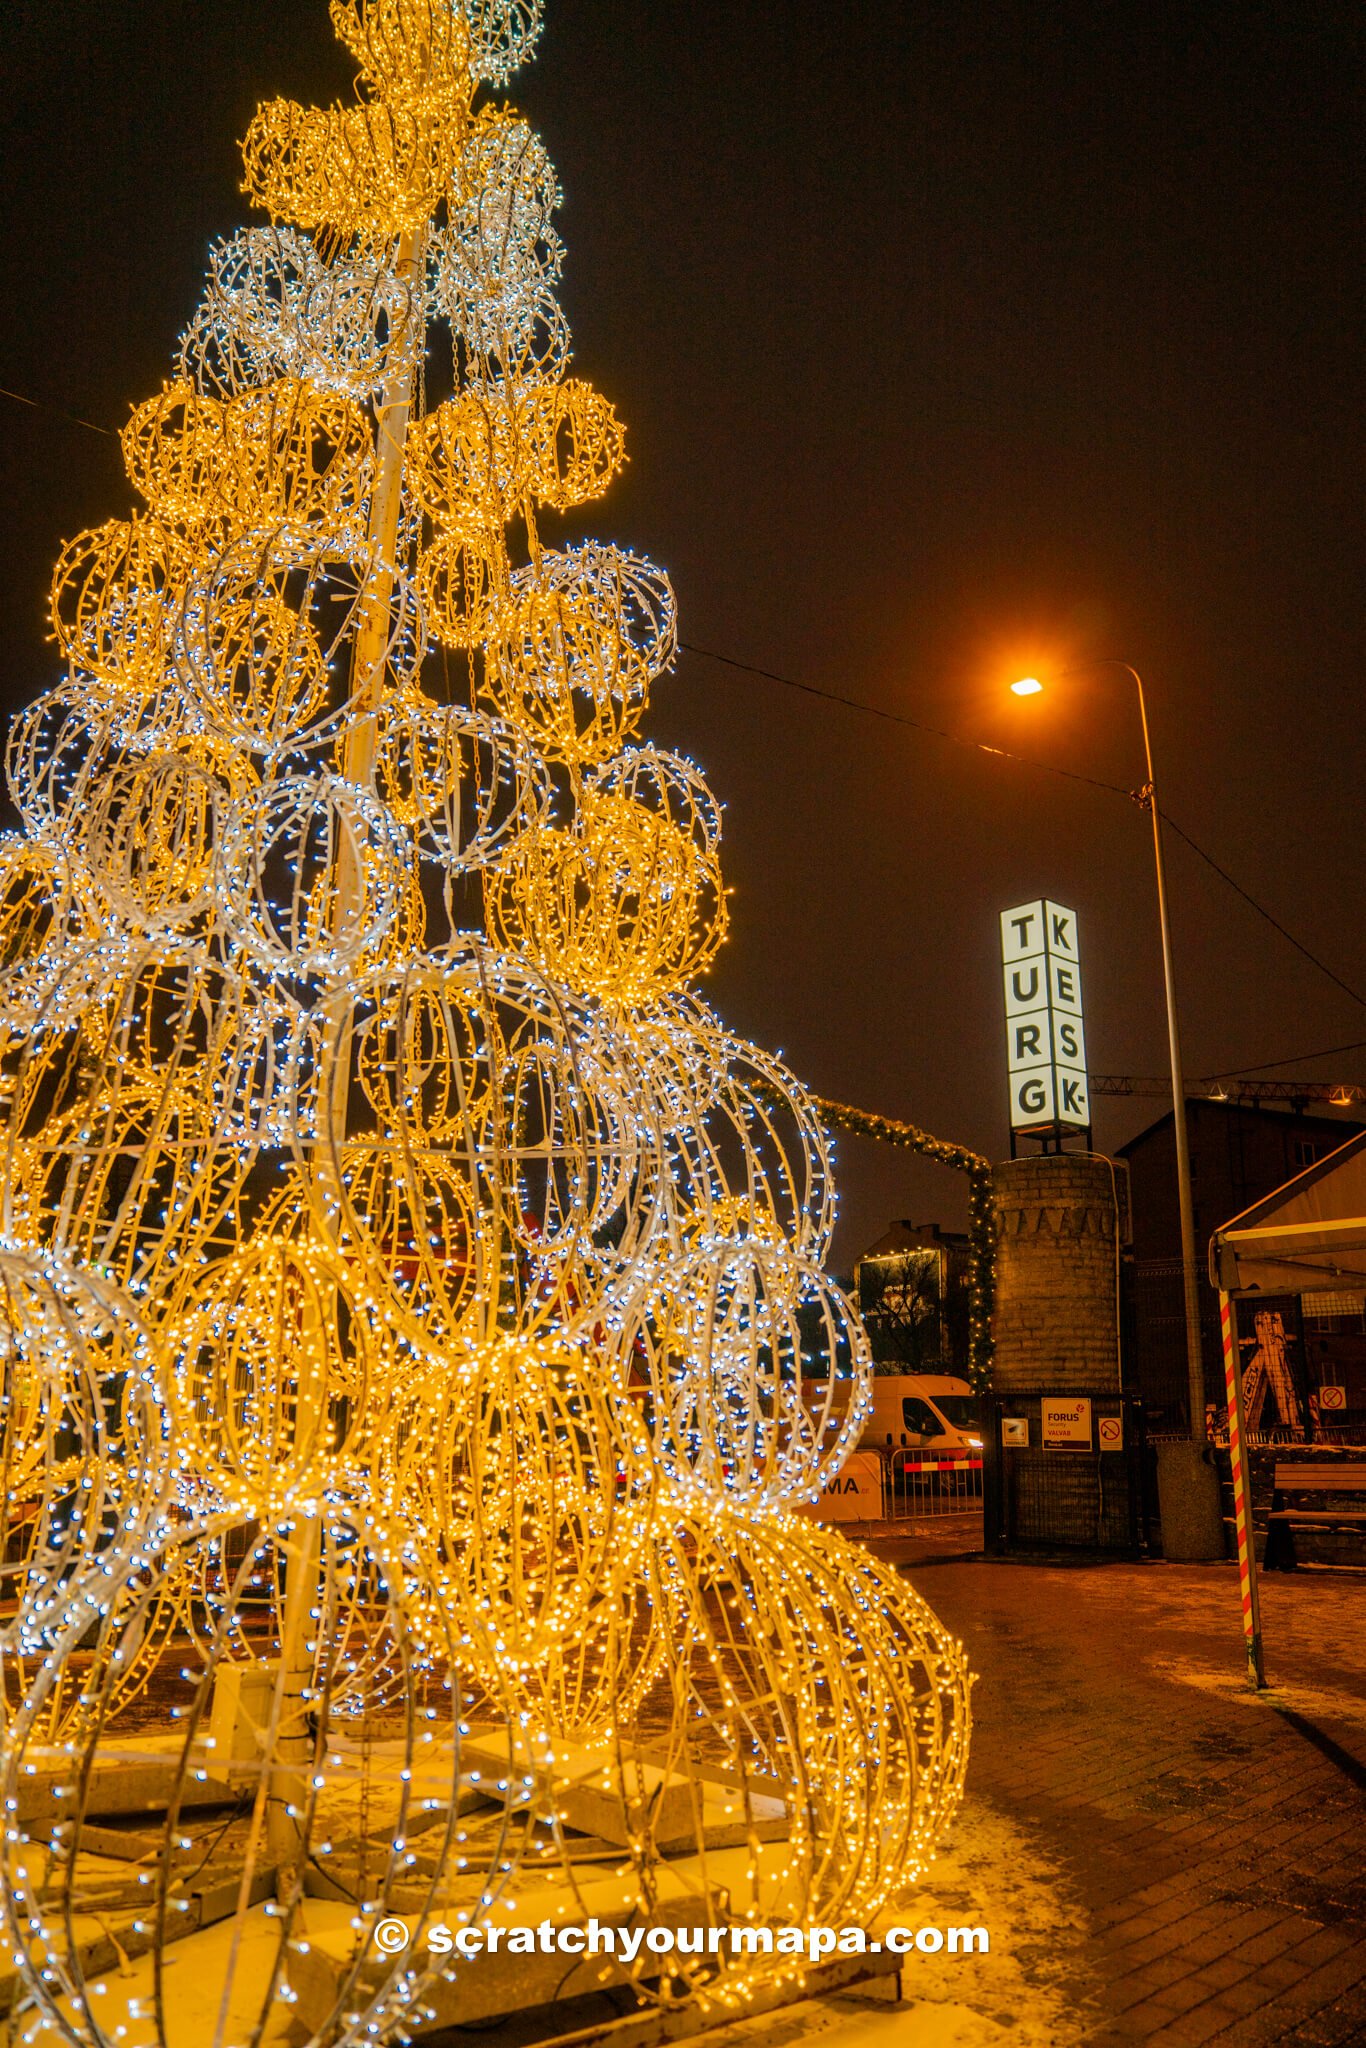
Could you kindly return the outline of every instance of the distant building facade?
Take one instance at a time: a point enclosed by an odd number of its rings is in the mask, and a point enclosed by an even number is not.
[[[1365,1126],[1353,1119],[1240,1102],[1196,1098],[1186,1102],[1197,1247],[1207,1408],[1219,1419],[1224,1409],[1224,1377],[1217,1297],[1209,1282],[1205,1258],[1214,1231],[1343,1144]],[[1127,1265],[1126,1368],[1154,1428],[1189,1426],[1180,1230],[1173,1117],[1170,1111],[1118,1151],[1128,1170],[1130,1257]],[[1240,1306],[1239,1331],[1243,1362],[1263,1361],[1270,1396],[1259,1415],[1259,1434],[1295,1433],[1295,1420],[1313,1416],[1323,1384],[1343,1387],[1343,1405],[1322,1419],[1366,1420],[1366,1316],[1362,1299],[1351,1295],[1264,1299]]]
[[[870,1339],[876,1371],[887,1373],[967,1374],[970,1245],[967,1235],[943,1230],[939,1225],[897,1221],[856,1263],[854,1275],[856,1298]]]

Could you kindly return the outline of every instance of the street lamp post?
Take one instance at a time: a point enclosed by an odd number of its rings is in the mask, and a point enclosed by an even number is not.
[[[1122,660],[1106,658],[1061,672],[1064,677],[1102,668],[1116,669],[1130,676],[1136,685],[1148,780],[1135,799],[1151,814],[1166,1001],[1178,1185],[1191,1440],[1202,1447],[1207,1441],[1205,1380],[1199,1306],[1196,1245],[1184,1079],[1174,973],[1161,813],[1156,794],[1149,726],[1142,680],[1136,669]],[[1033,676],[1011,685],[1015,694],[1025,697],[1041,694],[1044,685]]]

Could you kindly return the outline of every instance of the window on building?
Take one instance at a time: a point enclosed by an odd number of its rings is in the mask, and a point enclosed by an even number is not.
[[[1314,1165],[1321,1155],[1322,1148],[1316,1141],[1305,1139],[1292,1140],[1292,1155],[1294,1164],[1301,1169]]]

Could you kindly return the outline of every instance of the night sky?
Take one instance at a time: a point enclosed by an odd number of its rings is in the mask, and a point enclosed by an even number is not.
[[[1366,994],[1362,859],[1360,130],[1366,19],[1355,0],[1074,5],[744,5],[735,0],[551,0],[543,54],[514,90],[560,167],[577,368],[615,400],[631,429],[628,473],[577,526],[651,554],[673,572],[688,642],[1127,788],[1143,780],[1136,708],[1123,680],[1083,676],[1029,705],[1003,693],[1014,676],[1118,654],[1147,678],[1163,806],[1347,983]],[[1001,1156],[1008,1142],[996,913],[1042,893],[1076,906],[1082,924],[1090,1063],[1098,1072],[1162,1074],[1165,1044],[1148,821],[1124,798],[845,710],[689,655],[656,692],[651,735],[696,757],[725,803],[734,930],[709,992],[737,1029],[784,1052],[813,1087]],[[6,12],[0,384],[115,429],[168,372],[213,240],[246,220],[236,145],[260,97],[335,98],[349,81],[320,0],[11,0]],[[1298,1057],[1366,1037],[1366,1007],[1328,981],[1178,842],[1170,847],[1179,983],[1192,1074],[1294,1059],[1287,1073],[1366,1081],[1366,1052]],[[8,712],[57,680],[43,612],[50,566],[63,537],[128,509],[116,442],[0,400],[9,568],[0,595],[0,701]],[[844,1140],[844,1261],[895,1215],[957,1220],[962,1190],[949,1176]],[[1117,1145],[1163,1105],[1099,1102],[1097,1144]]]

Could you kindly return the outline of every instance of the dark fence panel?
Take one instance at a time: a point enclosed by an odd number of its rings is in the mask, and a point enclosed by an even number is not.
[[[1128,1390],[1143,1401],[1150,1433],[1187,1435],[1190,1427],[1183,1274],[1180,1260],[1128,1261],[1124,1271],[1125,1382]],[[1255,1345],[1256,1312],[1269,1312],[1280,1317],[1287,1363],[1294,1385],[1300,1427],[1285,1430],[1286,1437],[1302,1438],[1308,1391],[1302,1303],[1294,1296],[1240,1300],[1235,1307],[1238,1323],[1240,1363],[1245,1369]],[[1221,1321],[1217,1294],[1202,1273],[1198,1286],[1207,1417],[1212,1435],[1221,1427],[1226,1405]]]
[[[1053,1449],[1042,1445],[1042,1402],[1048,1392],[989,1401],[985,1450],[985,1542],[989,1550],[1073,1550],[1135,1556],[1149,1548],[1155,1511],[1151,1464],[1144,1437],[1141,1403],[1109,1392],[1089,1394],[1097,1440],[1102,1421],[1119,1421],[1123,1440],[1119,1449]],[[1002,1422],[1008,1418],[1028,1423],[1028,1446],[1012,1448],[1002,1443]],[[1077,1390],[1069,1389],[1060,1398],[1078,1399]]]

